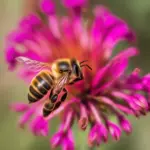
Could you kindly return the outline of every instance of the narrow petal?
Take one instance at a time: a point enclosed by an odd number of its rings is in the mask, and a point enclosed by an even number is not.
[[[100,83],[105,77],[106,83],[107,83],[114,79],[115,77],[115,80],[120,77],[125,70],[127,66],[128,59],[133,56],[137,54],[137,50],[134,48],[129,48],[121,52],[110,61],[104,68],[100,69],[94,78],[93,83],[92,81],[92,85],[94,89],[98,87],[100,87]],[[107,78],[108,76],[108,80]]]
[[[24,112],[28,110],[29,109],[29,105],[28,105],[24,103],[13,103],[15,104],[11,104],[10,107],[13,111],[20,112]]]
[[[119,120],[120,125],[124,131],[128,134],[131,133],[132,129],[132,127],[129,121],[122,116],[121,117],[120,115]]]
[[[31,109],[24,113],[20,118],[19,122],[19,126],[22,128],[24,128],[25,125],[30,119],[34,113],[34,109],[31,108]]]
[[[51,140],[50,141],[50,142],[52,146],[52,148],[54,148],[61,144],[63,137],[63,133],[61,132],[59,132],[54,135],[53,136]]]
[[[34,119],[33,120],[30,125],[30,128],[32,132],[34,135],[38,135],[47,136],[48,134],[48,123],[42,116],[38,116]]]
[[[66,138],[64,138],[62,145],[62,150],[74,150],[74,144],[70,139]]]
[[[88,105],[90,109],[90,110],[94,117],[97,123],[102,124],[102,119],[100,115],[98,110],[95,105],[94,105],[90,102],[89,101]]]
[[[98,17],[96,17],[91,27],[91,43],[92,45],[90,46],[95,47],[100,46],[100,45],[102,41],[104,29],[104,24],[102,18]],[[101,47],[98,47],[99,48]]]
[[[142,82],[142,78],[140,76],[140,69],[139,68],[135,68],[132,73],[128,76],[127,75],[126,82],[128,84],[137,84]]]
[[[150,74],[148,74],[144,76],[142,80],[143,85],[145,90],[149,92],[150,92]]]
[[[112,53],[112,51],[119,41],[126,40],[133,40],[134,38],[134,34],[131,32],[126,24],[123,24],[119,25],[115,25],[117,26],[113,28],[104,40],[103,43],[103,49],[105,49],[105,53],[107,53],[107,58],[108,57],[110,57]],[[107,52],[108,50],[109,52]],[[109,53],[109,56],[108,54]]]
[[[99,132],[97,128],[97,125],[94,125],[90,130],[88,137],[88,144],[91,148],[92,147],[96,145],[97,145],[97,146],[101,144],[102,140],[100,135],[98,134]]]
[[[67,132],[71,127],[73,123],[74,119],[73,113],[74,114],[73,110],[70,109],[69,111],[68,109],[66,113],[64,113],[64,119],[63,130],[62,128],[63,132]]]
[[[70,18],[68,17],[63,17],[61,21],[62,30],[65,37],[69,40],[75,40],[75,35],[73,29],[72,22]]]
[[[133,96],[136,104],[140,106],[142,108],[140,109],[148,110],[148,104],[146,99],[143,95],[139,94],[134,94]]]
[[[83,104],[80,104],[80,118],[78,123],[79,127],[83,130],[85,130],[88,124],[88,116],[86,108]]]
[[[9,69],[12,70],[15,68],[17,62],[16,61],[16,56],[17,58],[20,54],[15,48],[11,47],[7,47],[6,50],[5,54],[5,58],[9,65]]]
[[[40,26],[41,28],[42,23],[41,25],[41,20],[38,16],[34,14],[29,14],[31,15],[26,16],[20,21],[19,25],[20,29],[24,30],[25,31],[31,32],[37,30]]]
[[[109,121],[108,124],[109,131],[113,139],[118,141],[119,140],[121,135],[121,131],[119,127],[115,124]]]
[[[108,132],[105,126],[101,124],[102,125],[99,125],[98,129],[99,127],[99,133],[102,137],[104,142],[107,142],[108,138]]]
[[[8,39],[13,42],[16,43],[22,44],[26,41],[24,40],[33,40],[33,36],[32,36],[31,32],[27,31],[17,30],[12,32],[8,35]]]
[[[48,18],[49,22],[49,26],[50,30],[52,33],[54,37],[59,39],[61,36],[60,29],[60,25],[59,21],[58,16],[54,15],[50,15]]]
[[[43,12],[47,14],[48,15],[52,15],[56,13],[56,12],[55,8],[56,10],[54,2],[51,0],[42,0],[41,3],[41,5],[40,5]]]
[[[86,5],[87,4],[87,0],[79,0],[73,1],[75,0],[61,0],[64,6],[68,8],[82,7]]]
[[[107,30],[108,29],[113,26],[117,24],[123,23],[124,22],[115,15],[107,8],[102,5],[97,5],[94,9],[93,14],[94,12],[95,18],[101,18],[103,20],[104,26]]]

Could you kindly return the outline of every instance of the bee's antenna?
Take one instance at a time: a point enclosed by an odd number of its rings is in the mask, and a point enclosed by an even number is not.
[[[92,70],[92,69],[89,65],[85,64],[80,66],[81,67],[85,67],[83,66],[88,67],[88,69]]]
[[[80,62],[80,65],[83,63],[88,61],[89,60],[84,60]]]

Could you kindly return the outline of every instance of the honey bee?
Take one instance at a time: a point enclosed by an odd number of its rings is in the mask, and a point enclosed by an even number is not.
[[[70,85],[75,83],[81,80],[83,80],[83,74],[81,68],[85,66],[89,68],[88,69],[92,70],[92,68],[88,65],[84,63],[88,61],[86,60],[79,62],[78,60],[74,59],[58,59],[51,64],[45,63],[30,59],[25,57],[20,56],[16,58],[16,60],[24,64],[29,70],[34,71],[39,71],[39,72],[32,80],[29,87],[28,97],[29,103],[33,103],[38,101],[41,99],[50,91],[49,98],[49,100],[45,102],[43,109],[43,116],[46,117],[53,111],[58,108],[61,104],[63,102],[64,102],[67,97],[68,93],[65,87],[65,85]],[[61,92],[62,94],[59,100],[58,101],[58,97]]]

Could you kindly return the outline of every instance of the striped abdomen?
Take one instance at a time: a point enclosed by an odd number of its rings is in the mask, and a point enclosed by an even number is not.
[[[44,97],[51,88],[53,84],[53,80],[54,80],[52,75],[51,75],[49,71],[41,71],[31,82],[30,86],[29,87],[28,99],[30,103],[36,102],[37,101]]]

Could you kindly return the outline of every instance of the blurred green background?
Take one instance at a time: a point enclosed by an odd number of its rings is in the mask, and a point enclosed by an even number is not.
[[[8,106],[9,103],[15,101],[26,101],[26,96],[27,88],[23,81],[17,79],[16,74],[8,71],[7,69],[7,65],[4,60],[4,40],[5,36],[10,30],[14,28],[22,14],[22,8],[23,8],[21,0],[0,0],[0,48],[1,46],[0,55],[0,150],[49,150],[49,139],[42,137],[34,137],[31,133],[26,130],[22,130],[17,127],[17,122],[19,115],[9,111]],[[91,0],[91,7],[98,3],[104,4],[110,8],[117,15],[126,20],[131,27],[136,31],[137,35],[138,42],[137,44],[140,49],[141,54],[134,61],[131,67],[139,67],[143,69],[143,73],[147,73],[150,69],[150,21],[150,0]],[[109,141],[108,144],[103,145],[97,149],[106,150],[150,150],[150,119],[149,115],[138,120],[134,118],[129,118],[132,122],[133,126],[133,133],[129,136],[123,135],[119,142],[115,142]],[[76,130],[75,134],[76,140],[76,150],[87,150],[86,137],[84,133],[76,129],[76,126],[74,130]],[[54,129],[56,129],[57,120],[53,122],[50,128],[51,132],[54,132]]]

